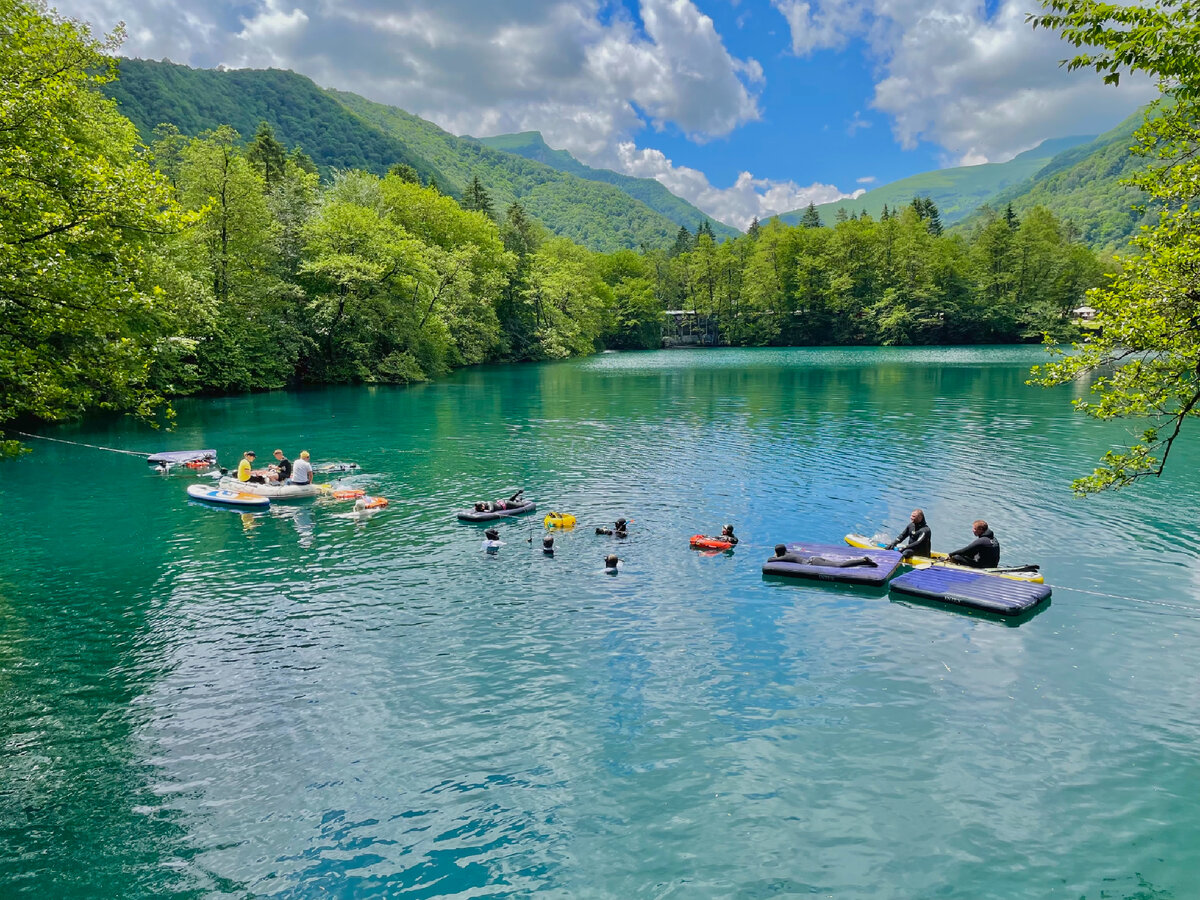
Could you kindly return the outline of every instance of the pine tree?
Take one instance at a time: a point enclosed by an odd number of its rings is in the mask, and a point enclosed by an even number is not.
[[[885,202],[882,209],[880,221],[885,222],[891,218],[891,214],[886,203]]]
[[[761,231],[761,225],[757,216],[754,217],[747,231],[748,237],[752,240],[757,240]]]
[[[716,238],[715,233],[709,220],[705,219],[700,224],[697,229],[696,235],[697,241],[703,236],[706,235],[715,242]]]
[[[843,207],[839,207],[835,214],[835,222],[839,224],[848,221],[850,217],[845,208]]]
[[[810,202],[803,215],[800,223],[802,227],[811,228],[817,228],[821,227],[821,219],[814,203]]]
[[[247,158],[254,168],[263,178],[267,191],[283,177],[287,158],[284,147],[275,137],[273,129],[267,121],[261,121],[254,137],[247,150]]]
[[[1019,220],[1014,211],[1011,202],[1007,206],[1004,215],[1004,219],[1010,229],[1014,231],[1018,228],[1020,224]]]
[[[479,178],[476,174],[462,195],[461,207],[466,210],[481,212],[490,217],[494,217],[494,204]]]
[[[681,226],[669,254],[672,258],[691,251],[694,246],[694,242],[693,237],[685,226]]]

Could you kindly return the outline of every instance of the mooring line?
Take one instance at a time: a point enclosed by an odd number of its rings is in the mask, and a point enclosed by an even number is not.
[[[143,458],[147,458],[153,454],[107,447],[80,442],[54,438],[18,431],[12,432],[25,437],[31,438],[83,447],[135,456]]]

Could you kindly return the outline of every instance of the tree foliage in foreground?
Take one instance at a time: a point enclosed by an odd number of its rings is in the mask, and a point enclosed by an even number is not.
[[[1137,254],[1126,259],[1118,276],[1089,295],[1102,330],[1074,346],[1074,351],[1034,371],[1035,380],[1045,385],[1063,384],[1085,374],[1098,374],[1092,386],[1093,399],[1076,401],[1076,408],[1100,420],[1131,419],[1146,423],[1140,439],[1122,451],[1110,451],[1091,475],[1076,480],[1073,486],[1080,495],[1127,486],[1147,475],[1160,476],[1187,419],[1200,415],[1200,145],[1200,5],[1190,0],[1160,0],[1144,5],[1126,7],[1083,0],[1047,0],[1044,15],[1030,18],[1035,26],[1056,29],[1066,41],[1085,50],[1067,62],[1068,68],[1094,68],[1108,83],[1117,84],[1123,71],[1143,71],[1157,78],[1162,97],[1149,109],[1134,152],[1154,160],[1135,174],[1128,183],[1143,190],[1160,209],[1156,224],[1132,241]]]
[[[168,298],[148,284],[147,250],[180,225],[164,179],[139,157],[137,132],[95,88],[110,78],[107,45],[94,40],[82,26],[46,15],[40,6],[19,0],[0,0],[0,309],[0,423],[23,415],[56,421],[96,408],[132,409],[146,415],[162,401],[147,379],[156,346],[171,330]]]

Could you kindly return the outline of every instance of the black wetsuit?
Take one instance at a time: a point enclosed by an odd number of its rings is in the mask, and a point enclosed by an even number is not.
[[[931,553],[931,528],[925,521],[919,526],[910,521],[898,537],[888,545],[887,549],[894,549],[908,538],[909,544],[905,547],[901,548],[903,552],[918,556],[928,557]]]
[[[1000,552],[1000,545],[990,528],[980,536],[964,547],[949,554],[949,558],[952,562],[976,568],[991,568],[999,566]]]
[[[787,553],[782,556],[772,557],[770,561],[786,562],[823,567],[836,567],[841,568],[866,566],[867,567],[878,567],[877,563],[866,556],[840,559],[831,559],[819,556],[805,556],[794,553]]]

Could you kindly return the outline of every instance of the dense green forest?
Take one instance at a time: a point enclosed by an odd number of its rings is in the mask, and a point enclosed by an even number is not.
[[[337,170],[325,181],[306,150],[284,144],[266,121],[246,135],[227,124],[190,137],[174,126],[159,126],[147,147],[104,91],[115,73],[98,45],[74,24],[48,17],[33,3],[4,5],[0,51],[0,169],[28,175],[1,179],[0,298],[7,316],[0,332],[0,421],[31,417],[57,421],[97,409],[131,410],[152,417],[170,395],[277,388],[297,383],[410,383],[483,361],[538,360],[590,353],[604,347],[636,349],[660,346],[668,310],[693,311],[715,341],[744,345],[858,343],[912,344],[1028,341],[1071,333],[1069,312],[1101,278],[1102,262],[1045,210],[990,215],[967,236],[944,234],[935,204],[922,198],[880,217],[848,216],[829,227],[755,225],[747,235],[719,243],[710,223],[676,230],[670,248],[599,253],[547,230],[518,202],[500,206],[477,176],[453,197],[398,153],[385,175],[361,169]]]

